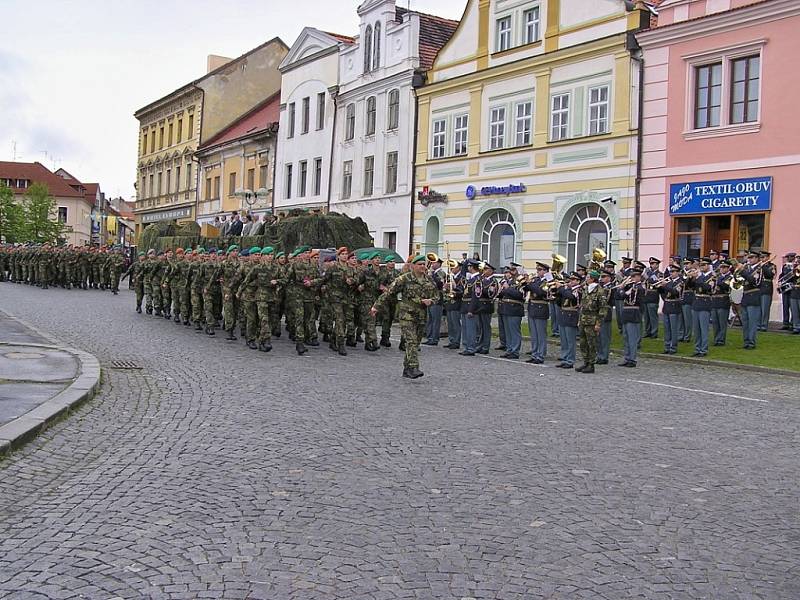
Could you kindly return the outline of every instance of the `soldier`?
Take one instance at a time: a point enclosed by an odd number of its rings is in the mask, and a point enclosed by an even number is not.
[[[432,279],[427,275],[426,260],[424,256],[418,256],[412,259],[411,270],[397,278],[379,298],[370,311],[374,317],[388,297],[393,296],[398,298],[398,315],[402,332],[402,336],[405,341],[405,353],[403,377],[414,379],[424,376],[419,367],[419,353],[420,339],[423,334],[427,318],[427,308],[435,302],[438,291]]]
[[[716,282],[715,289],[712,296],[712,308],[711,313],[714,332],[714,346],[724,346],[726,343],[729,314],[730,316],[731,302],[730,295],[731,291],[732,275],[730,271],[731,264],[726,261],[721,261],[718,265],[718,274],[716,278]]]
[[[642,283],[642,268],[634,267],[630,273],[631,281],[622,288],[623,309],[622,313],[624,348],[624,360],[619,366],[632,368],[637,366],[638,347],[641,337],[640,307],[646,289]]]
[[[371,352],[379,350],[375,318],[371,313],[371,308],[381,293],[379,288],[381,279],[380,264],[380,256],[378,252],[374,252],[366,256],[368,262],[365,268],[361,270],[360,281],[358,286],[360,319],[364,332],[365,344],[364,349]]]
[[[515,279],[507,279],[502,283],[498,296],[498,315],[503,315],[502,324],[505,333],[504,337],[505,341],[504,347],[506,351],[502,358],[514,360],[519,359],[522,343],[521,324],[525,309],[524,302],[524,293],[517,285]]]
[[[188,273],[188,277],[190,288],[190,295],[192,311],[191,314],[191,321],[194,322],[196,331],[203,331],[203,326],[205,313],[203,292],[204,288],[204,274],[203,274],[206,252],[204,248],[198,247],[192,254],[192,259]],[[187,319],[185,314],[184,321]]]
[[[162,274],[161,287],[163,315],[166,320],[171,320],[172,302],[172,283],[173,269],[175,260],[173,252],[169,249],[165,253],[165,262]]]
[[[489,262],[483,262],[483,272],[481,276],[482,292],[480,295],[473,294],[472,301],[471,312],[478,317],[478,340],[476,353],[488,355],[491,348],[492,331],[491,323],[494,312],[494,298],[492,288],[497,285],[493,280],[494,268]]]
[[[525,362],[533,364],[544,364],[547,350],[547,324],[550,314],[550,309],[548,299],[549,286],[552,279],[549,273],[550,268],[546,263],[536,262],[536,275],[530,278],[524,289],[527,295],[528,304],[527,308],[529,331],[531,342],[531,358]]]
[[[445,283],[443,291],[444,309],[446,312],[446,316],[448,331],[448,345],[444,348],[451,349],[460,349],[462,335],[461,312],[461,306],[463,295],[463,281],[464,275],[460,264],[452,259],[448,259],[447,265],[450,273]]]
[[[703,357],[707,355],[709,342],[709,328],[711,317],[715,278],[711,266],[711,258],[704,257],[700,262],[699,270],[692,278],[695,298],[692,306],[695,343],[694,357]]]
[[[256,303],[256,296],[258,289],[258,282],[257,278],[251,276],[253,271],[257,268],[262,249],[259,247],[253,247],[242,252],[242,257],[248,259],[244,266],[243,279],[240,285],[238,295],[243,308],[245,320],[245,337],[248,348],[254,350],[258,349],[256,342],[259,332],[258,307]]]
[[[609,361],[612,332],[612,318],[615,312],[616,304],[618,297],[617,290],[614,286],[614,275],[612,267],[612,272],[604,271],[600,273],[600,287],[605,296],[607,301],[608,309],[601,323],[600,331],[597,337],[597,351],[595,365],[606,365]],[[631,270],[632,269],[628,268],[626,278],[630,276]],[[620,316],[620,325],[622,323]]]
[[[440,338],[442,313],[443,309],[442,291],[444,287],[444,282],[446,275],[442,268],[442,260],[437,256],[437,260],[430,263],[429,267],[432,279],[439,290],[439,295],[437,301],[428,308],[428,320],[426,326],[426,339],[423,345],[438,346]]]
[[[144,273],[146,261],[146,257],[144,252],[138,252],[138,260],[134,261],[122,276],[122,280],[129,277],[132,282],[136,297],[136,312],[142,314],[142,303],[144,296]]]
[[[250,272],[247,277],[247,284],[256,283],[256,296],[255,305],[260,326],[258,336],[258,350],[264,352],[269,352],[272,348],[271,342],[272,324],[269,313],[270,309],[276,305],[280,288],[285,286],[285,281],[282,277],[282,268],[274,261],[273,254],[274,250],[271,246],[261,249],[261,261]]]
[[[306,344],[312,346],[320,346],[316,339],[314,301],[316,289],[321,281],[317,259],[318,255],[313,254],[308,247],[302,247],[295,250],[296,260],[292,264],[288,277],[289,281],[288,289],[292,290],[294,301],[292,305],[293,314],[292,319],[297,354],[301,356],[307,352]]]
[[[774,280],[777,272],[777,268],[775,264],[770,261],[771,253],[765,250],[760,252],[760,259],[762,278],[761,287],[761,320],[759,324],[758,331],[767,332],[768,328],[774,291]]]
[[[337,260],[325,272],[322,279],[327,291],[327,299],[331,306],[333,313],[333,329],[330,346],[332,350],[338,351],[339,355],[346,356],[345,339],[348,328],[347,312],[352,312],[351,301],[351,288],[356,284],[354,268],[347,261],[349,250],[345,247],[340,247],[337,252]]]
[[[210,336],[215,336],[215,330],[219,325],[218,319],[217,296],[221,296],[220,281],[220,266],[216,248],[211,248],[206,256],[202,266],[202,293],[205,323],[205,333]]]
[[[576,270],[570,274],[567,284],[559,285],[557,295],[560,312],[559,326],[561,345],[560,363],[556,367],[567,369],[573,369],[576,358],[576,347],[579,322],[578,315],[578,310],[580,299],[582,277]]]
[[[389,348],[391,345],[390,337],[392,324],[395,318],[397,302],[395,298],[388,298],[384,304],[378,317],[381,324],[381,333],[380,346]],[[379,287],[381,293],[385,292],[398,275],[396,268],[396,263],[394,259],[388,259],[385,266],[381,271],[382,275]]]
[[[122,254],[122,248],[116,248],[109,254],[107,270],[108,270],[109,283],[113,294],[118,296],[119,288],[120,277],[124,267],[125,260]]]
[[[796,256],[795,252],[789,252],[783,256],[783,263],[779,280],[780,284],[778,290],[780,294],[782,305],[782,325],[781,330],[792,331],[791,296],[791,291],[792,287],[790,282],[793,276],[794,266],[793,264]]]
[[[270,316],[271,337],[280,338],[282,333],[281,322],[283,316],[285,312],[285,304],[286,300],[285,293],[285,285],[274,291],[269,312]],[[273,264],[273,268],[281,280],[287,281],[289,271],[288,262],[284,252],[278,252],[274,254],[274,258],[267,257]]]
[[[237,292],[244,271],[239,256],[239,245],[231,245],[228,249],[226,258],[222,263],[220,267],[220,273],[223,309],[223,329],[228,333],[227,340],[234,341],[238,338],[234,335],[239,311],[239,301],[237,297]]]
[[[745,280],[741,314],[744,342],[744,349],[748,350],[756,348],[756,333],[761,322],[761,303],[762,269],[758,266],[759,256],[758,252],[750,251],[747,255],[747,264],[739,268],[738,272]]]
[[[36,270],[39,284],[38,285],[44,289],[48,289],[52,275],[53,261],[53,255],[49,244],[44,244],[39,253]]]
[[[651,287],[662,278],[662,274],[660,270],[661,261],[655,257],[649,257],[649,267],[643,271],[643,280],[645,287],[644,297],[639,299],[644,319],[644,333],[643,337],[656,339],[658,337],[659,325],[659,319],[658,312],[660,297],[658,290]]]
[[[669,266],[669,278],[659,286],[663,301],[664,333],[664,354],[676,354],[678,343],[680,339],[680,329],[682,321],[682,300],[684,283],[681,274],[681,267],[674,263]]]
[[[480,274],[478,270],[479,263],[473,259],[466,260],[466,273],[464,281],[464,287],[461,306],[462,327],[462,337],[464,348],[459,354],[463,356],[475,356],[477,349],[479,321],[479,317],[473,312],[473,298],[475,291],[475,287],[480,279]]]
[[[595,365],[597,358],[597,351],[598,339],[602,324],[609,310],[607,294],[599,284],[600,274],[597,270],[592,270],[587,273],[586,285],[580,298],[579,328],[580,332],[580,347],[584,364],[575,370],[581,373],[590,374],[595,372]]]

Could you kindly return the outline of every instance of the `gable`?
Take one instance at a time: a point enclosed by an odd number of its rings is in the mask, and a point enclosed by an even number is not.
[[[280,71],[290,69],[297,63],[303,62],[313,56],[330,49],[338,48],[340,41],[332,35],[310,27],[306,27],[301,33],[290,49],[289,52],[279,66]]]

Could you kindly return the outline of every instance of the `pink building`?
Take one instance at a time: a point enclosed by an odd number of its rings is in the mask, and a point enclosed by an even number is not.
[[[750,248],[771,250],[778,257],[791,250],[800,250],[796,197],[800,189],[800,123],[797,117],[797,99],[800,95],[800,76],[796,62],[800,52],[800,0],[663,0],[659,6],[658,26],[637,35],[644,59],[642,174],[640,206],[639,255],[664,257],[669,255],[704,256],[712,249],[731,253]]]

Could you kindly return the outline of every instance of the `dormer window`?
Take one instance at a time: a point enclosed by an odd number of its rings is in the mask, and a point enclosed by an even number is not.
[[[380,22],[376,22],[374,29],[374,36],[373,45],[374,47],[372,63],[372,70],[376,70],[380,67],[381,41],[381,26]]]
[[[366,28],[364,38],[364,73],[370,72],[371,68],[372,42],[372,28],[369,24]]]

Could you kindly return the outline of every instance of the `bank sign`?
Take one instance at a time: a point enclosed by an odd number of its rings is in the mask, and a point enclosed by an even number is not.
[[[718,213],[756,212],[767,211],[771,209],[772,192],[772,177],[755,178],[676,184],[670,185],[670,215],[675,216],[691,214]]]
[[[513,194],[519,194],[526,193],[527,189],[525,185],[521,183],[517,185],[513,184],[502,186],[485,186],[480,188],[470,185],[466,188],[465,194],[467,199],[473,199],[479,196],[487,197],[496,196],[509,196]]]

